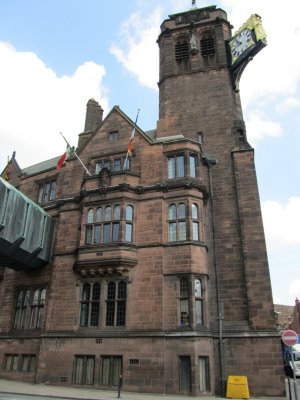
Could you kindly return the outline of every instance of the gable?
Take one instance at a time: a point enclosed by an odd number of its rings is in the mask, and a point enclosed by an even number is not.
[[[97,130],[91,135],[80,152],[80,156],[92,164],[102,157],[111,156],[126,156],[128,146],[134,127],[134,122],[129,118],[128,118],[116,105],[99,126]],[[150,145],[151,139],[144,134],[144,133],[140,128],[136,127],[133,141],[135,153],[137,154],[140,148],[147,145]]]

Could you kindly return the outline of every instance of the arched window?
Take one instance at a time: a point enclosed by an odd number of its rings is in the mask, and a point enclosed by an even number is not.
[[[208,56],[214,55],[215,53],[215,46],[214,39],[211,35],[207,34],[202,37],[200,42],[201,44],[201,54],[203,57]]]
[[[178,68],[178,72],[182,72],[187,70],[189,66],[189,44],[187,40],[185,39],[180,39],[182,40],[178,40],[175,46],[175,58]]]
[[[175,204],[171,204],[169,207],[169,220],[175,220],[176,218],[176,206]]]
[[[179,205],[172,204],[170,205],[168,210],[169,228],[169,241],[179,241],[186,240],[186,207],[185,203],[179,203]]]
[[[39,290],[36,289],[33,294],[33,300],[31,308],[30,324],[30,328],[34,328],[36,327],[37,313],[38,309],[37,307],[39,303],[39,294],[40,294]]]
[[[114,325],[115,307],[115,300],[116,286],[115,282],[110,282],[108,283],[107,292],[107,300],[106,319],[106,325],[108,326],[112,326]]]
[[[114,218],[115,222],[116,220],[120,220],[120,206],[118,205],[117,204],[114,208]]]
[[[93,223],[94,221],[94,211],[93,209],[89,209],[88,213],[87,214],[87,223]]]
[[[103,219],[102,214],[102,209],[100,206],[98,209],[97,207],[96,214],[96,222],[102,222],[102,217]]]
[[[109,206],[108,205],[105,209],[105,221],[110,221],[111,219],[111,207]]]
[[[133,240],[133,206],[129,205],[126,207],[125,220],[125,241],[128,242],[132,242]]]
[[[190,324],[190,320],[189,313],[190,315],[189,308],[189,284],[188,279],[185,278],[181,278],[180,281],[180,326],[189,326]]]
[[[120,227],[121,225],[121,221],[125,219],[124,240],[131,243],[133,239],[133,208],[131,205],[126,207],[124,213],[121,213],[122,209],[120,204],[116,204],[114,205],[110,205],[99,207],[95,209],[89,209],[87,213],[85,228],[85,244],[90,245],[108,244],[114,242],[119,242],[121,239],[120,235],[121,231]]]
[[[197,161],[196,155],[190,154],[189,157],[189,170],[190,174],[188,174],[192,177],[196,177],[196,159]]]
[[[90,325],[93,326],[98,326],[99,315],[100,303],[100,284],[96,282],[96,283],[93,284],[92,293],[91,311],[90,320]]]
[[[197,278],[194,282],[195,298],[196,321],[196,325],[203,324],[203,291],[202,282],[201,280]]]
[[[46,290],[44,289],[36,289],[33,294],[33,300],[31,305],[30,322],[30,328],[32,329],[36,328],[40,328],[42,324],[44,315],[44,306],[46,294]]]
[[[124,281],[114,282],[112,281],[108,283],[107,290],[107,299],[106,304],[107,302],[106,313],[106,326],[125,326],[126,306],[126,282]]]
[[[193,203],[192,206],[192,239],[195,240],[199,241],[199,216],[198,207],[197,205]]]
[[[40,328],[42,327],[42,323],[44,322],[45,310],[46,288],[43,288],[40,293],[40,298],[38,312],[37,323],[37,327]]]
[[[183,278],[182,277],[178,279],[179,285],[179,302],[180,322],[180,326],[183,327],[193,326],[195,327],[204,324],[204,296],[203,281],[200,277],[196,277],[191,275]]]
[[[186,216],[186,207],[184,203],[180,203],[178,207],[178,218],[181,219],[185,218]]]
[[[100,284],[97,282],[92,284],[88,283],[85,283],[82,288],[81,302],[80,325],[81,327],[94,326],[98,326],[99,321],[100,301]]]
[[[30,304],[30,301],[31,295],[29,290],[28,289],[25,293],[25,295],[22,306],[21,319],[20,324],[20,328],[23,329],[27,327],[27,320],[28,308]]]
[[[93,225],[92,225],[94,221],[94,211],[93,209],[89,209],[87,214],[86,225],[85,236],[85,240],[86,244],[92,244],[93,242]]]
[[[90,293],[90,284],[87,283],[83,285],[82,293],[81,308],[80,322],[80,326],[88,326],[89,305]]]
[[[24,298],[24,294],[22,290],[18,293],[15,309],[14,321],[13,328],[15,329],[19,328],[20,324],[22,309]]]
[[[120,223],[120,210],[121,210],[119,205],[116,205],[114,208],[114,221],[112,227],[112,241],[115,242],[119,241]]]
[[[118,295],[117,306],[116,325],[119,326],[123,326],[125,325],[126,307],[126,298],[127,286],[125,281],[120,281],[118,284]]]
[[[214,59],[215,53],[215,44],[214,37],[209,33],[207,33],[202,36],[200,41],[201,53],[202,56],[204,61],[204,65],[207,66],[211,64]]]
[[[46,288],[31,288],[26,290],[20,290],[18,293],[16,302],[13,329],[40,329],[44,320],[44,310],[46,295]]]

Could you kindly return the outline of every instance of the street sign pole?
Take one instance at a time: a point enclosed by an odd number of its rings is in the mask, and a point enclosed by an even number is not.
[[[293,372],[294,390],[295,396],[295,400],[298,400],[297,385],[296,377],[295,372],[295,366],[293,352],[291,346],[296,345],[298,341],[298,336],[296,332],[292,330],[285,330],[282,334],[282,340],[284,344],[285,344],[289,347],[289,351],[291,355],[291,360]]]

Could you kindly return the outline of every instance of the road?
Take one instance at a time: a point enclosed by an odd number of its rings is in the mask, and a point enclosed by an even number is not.
[[[24,394],[20,394],[6,393],[0,392],[0,400],[55,400],[66,400],[65,396],[61,397],[51,396],[50,397],[44,396],[35,395],[27,394],[29,395]],[[297,394],[298,398],[296,398],[293,388],[294,387],[293,380],[290,381],[291,395],[287,394],[286,399],[291,400],[300,400],[300,379],[297,379],[296,382],[297,390]],[[271,400],[275,400],[271,398],[273,397],[269,397],[266,399]],[[206,398],[213,398],[213,396],[210,396]],[[180,400],[180,397],[178,397],[178,400]],[[74,400],[71,397],[70,400]],[[288,391],[288,384],[287,386],[286,385]],[[100,396],[99,399],[100,400]]]
[[[2,393],[0,391],[0,400],[55,400],[66,400],[66,398],[52,397],[54,396],[49,397],[33,395],[14,394]]]

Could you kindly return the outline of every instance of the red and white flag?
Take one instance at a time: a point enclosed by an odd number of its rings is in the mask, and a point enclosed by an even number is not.
[[[66,151],[62,154],[57,163],[56,169],[59,170],[60,170],[65,162],[66,159],[71,155],[73,151],[71,147],[67,143]]]
[[[127,152],[129,157],[130,156],[131,158],[133,151],[133,141],[135,133],[135,126],[132,132],[128,146]]]
[[[130,139],[127,150],[127,152],[123,168],[123,170],[127,168],[128,168],[128,157],[131,157],[133,153],[133,143],[136,127],[137,122],[140,109],[139,108],[137,114],[136,119],[134,125],[134,127],[131,134]]]
[[[69,143],[61,132],[60,133],[61,135],[65,141],[67,145],[65,153],[60,157],[57,163],[56,169],[59,170],[60,170],[64,163],[67,158],[72,154],[76,157],[83,167],[87,174],[91,176],[91,174],[82,161],[77,154],[74,147],[71,147]]]

